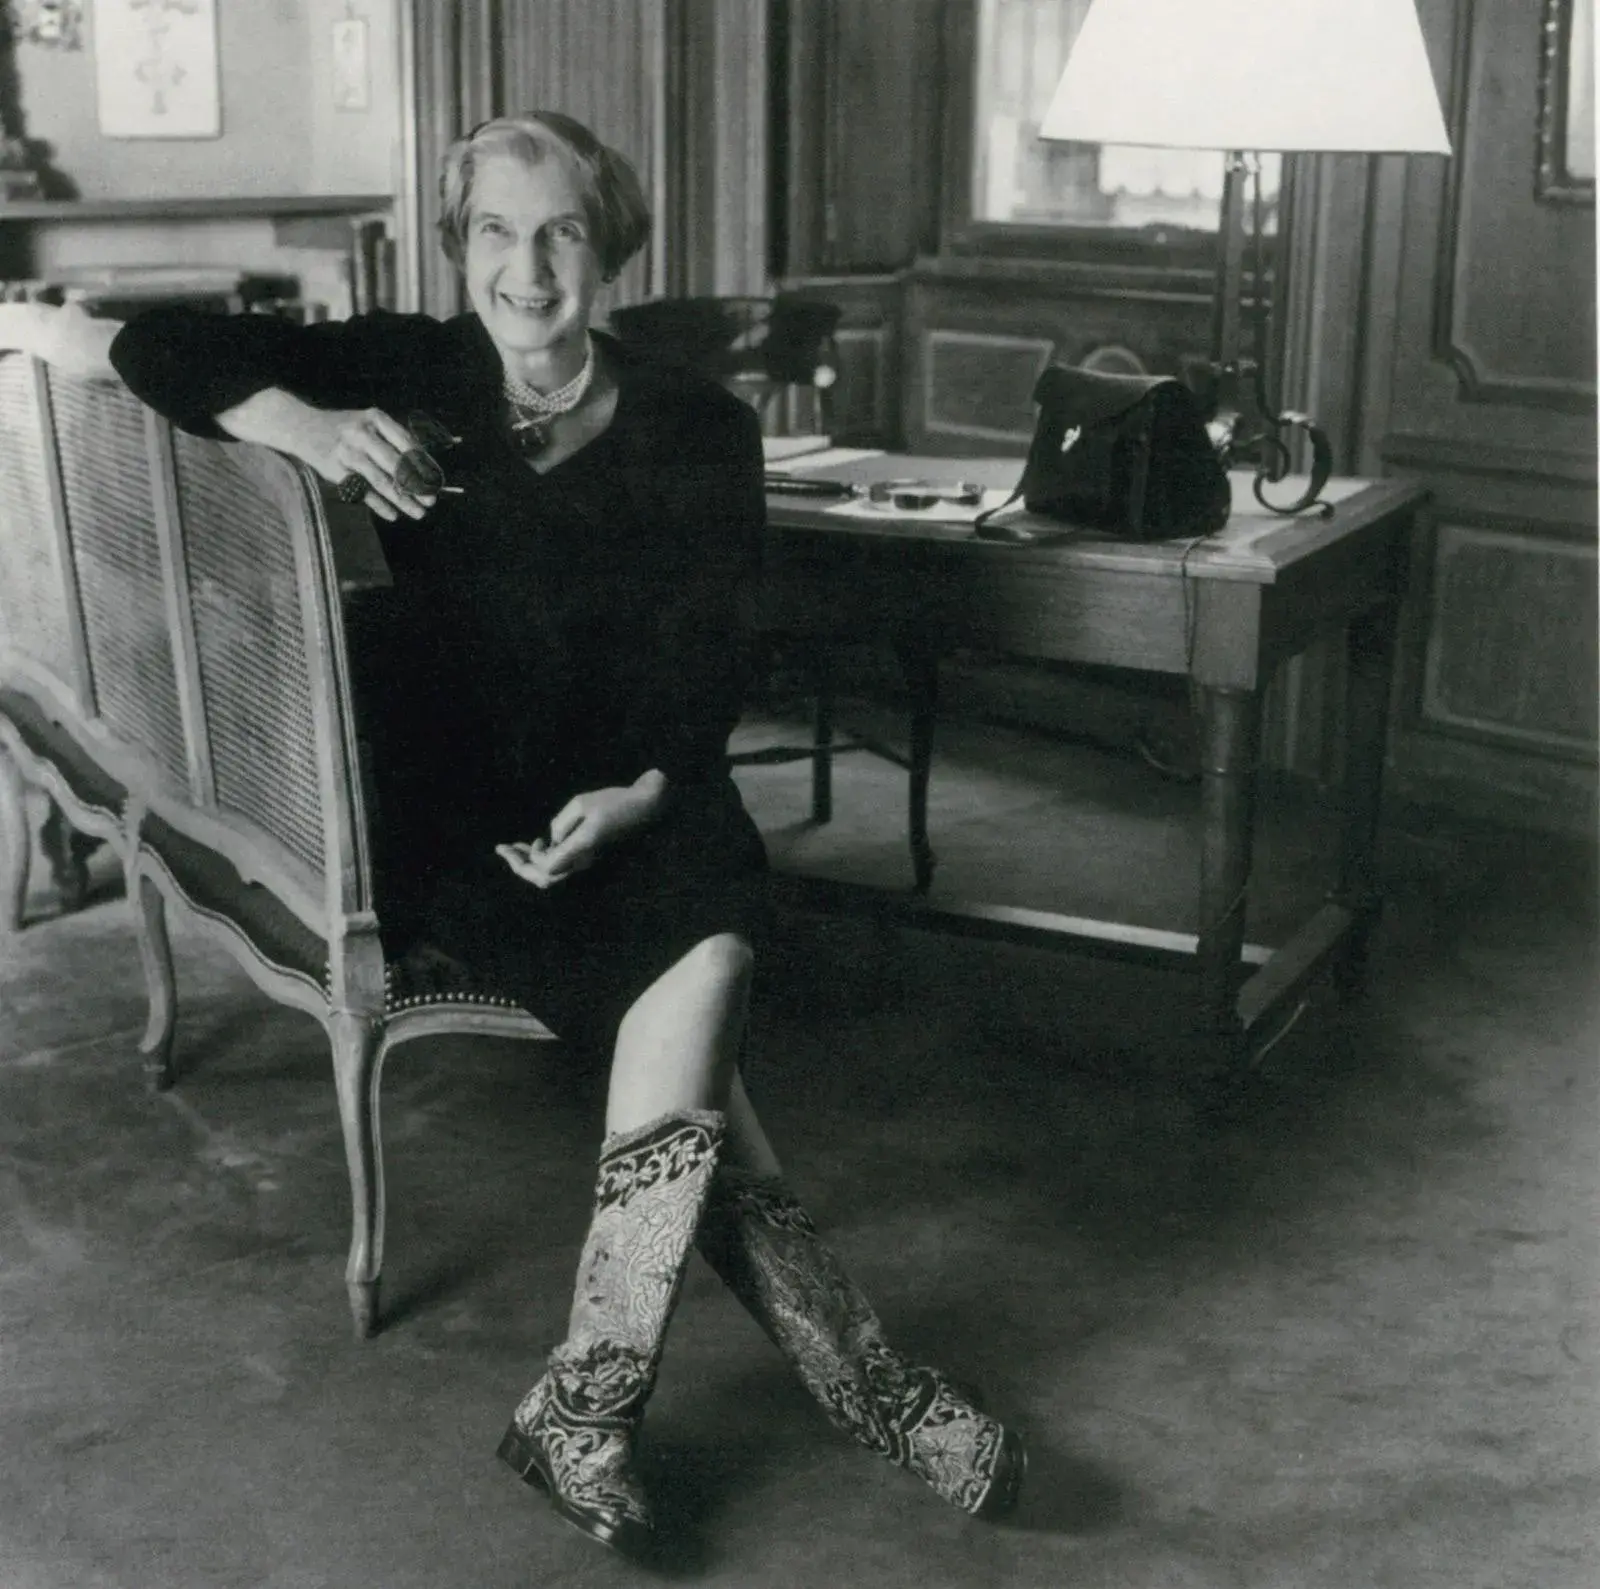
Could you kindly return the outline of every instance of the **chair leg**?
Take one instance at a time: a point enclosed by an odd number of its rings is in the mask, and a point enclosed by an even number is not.
[[[4,855],[0,857],[0,930],[13,932],[21,928],[25,908],[30,875],[32,843],[27,811],[26,786],[19,767],[4,749],[0,749],[0,837],[4,843]]]
[[[834,729],[834,698],[831,654],[825,641],[818,641],[812,654],[815,709],[812,766],[812,821],[818,825],[830,822],[832,814],[832,772]]]
[[[154,1092],[170,1089],[175,1079],[172,1057],[176,1019],[176,989],[174,968],[166,921],[165,900],[152,878],[141,874],[137,879],[135,920],[138,945],[146,982],[149,1010],[146,1029],[139,1044],[147,1087]]]
[[[383,1051],[380,1018],[335,1010],[328,1019],[336,1087],[351,1189],[352,1233],[346,1277],[353,1326],[357,1339],[369,1339],[377,1330],[385,1219],[385,1200],[378,1099]]]

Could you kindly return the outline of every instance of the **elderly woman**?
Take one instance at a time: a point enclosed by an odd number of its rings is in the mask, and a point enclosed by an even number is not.
[[[112,360],[134,392],[189,431],[262,443],[296,456],[375,514],[394,581],[368,709],[379,817],[379,906],[389,957],[409,969],[465,966],[536,1011],[560,1033],[611,1047],[605,1134],[566,1338],[514,1412],[499,1453],[566,1518],[599,1540],[631,1548],[647,1541],[651,1516],[631,1455],[689,1253],[695,1244],[767,1331],[835,1423],[976,1516],[997,1517],[1013,1506],[1024,1465],[1020,1442],[939,1374],[901,1358],[786,1186],[736,1070],[763,896],[764,849],[730,778],[725,747],[741,703],[744,618],[763,531],[762,453],[755,414],[711,381],[643,361],[589,326],[597,293],[645,243],[650,220],[632,167],[569,117],[538,112],[485,122],[447,151],[442,174],[442,245],[462,273],[472,311],[447,321],[381,312],[304,328],[271,319],[153,311],[123,329]]]

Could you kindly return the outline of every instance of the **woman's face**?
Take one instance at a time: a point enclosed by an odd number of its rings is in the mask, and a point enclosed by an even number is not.
[[[557,350],[580,340],[588,326],[593,300],[603,280],[580,190],[567,161],[552,153],[533,165],[507,152],[488,155],[474,172],[463,260],[464,277],[470,302],[502,354],[513,365],[526,356]]]

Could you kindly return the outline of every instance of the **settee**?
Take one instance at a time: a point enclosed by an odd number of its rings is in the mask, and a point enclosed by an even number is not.
[[[374,907],[371,833],[345,621],[346,601],[384,576],[363,511],[344,507],[303,464],[263,448],[201,440],[175,430],[122,387],[106,357],[117,323],[40,305],[0,305],[0,873],[1,931],[18,929],[32,850],[27,786],[41,787],[77,832],[108,844],[122,870],[149,992],[149,1021],[140,1045],[150,1086],[175,1084],[176,982],[165,913],[176,906],[225,946],[265,995],[318,1017],[327,1031],[351,1186],[352,1233],[346,1277],[354,1329],[363,1338],[376,1330],[386,1220],[378,1095],[386,1054],[399,1043],[446,1031],[550,1039],[535,1015],[483,990],[411,993],[385,957]]]

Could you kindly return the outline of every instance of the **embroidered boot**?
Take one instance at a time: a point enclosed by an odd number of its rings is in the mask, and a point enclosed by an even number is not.
[[[974,1397],[934,1369],[912,1365],[889,1346],[873,1309],[817,1235],[811,1220],[782,1182],[726,1168],[717,1173],[698,1237],[699,1250],[771,1338],[838,1429],[924,1479],[940,1496],[981,1519],[998,1519],[1014,1509],[1027,1463],[1021,1439],[974,1405]]]
[[[712,1111],[685,1111],[607,1138],[599,1160],[594,1211],[580,1262],[566,1341],[549,1352],[546,1372],[519,1403],[497,1453],[528,1483],[547,1492],[558,1514],[594,1538],[629,1552],[642,1549],[651,1538],[652,1514],[632,1462],[634,1436],[656,1377],[667,1329],[720,1150],[724,1116]]]

